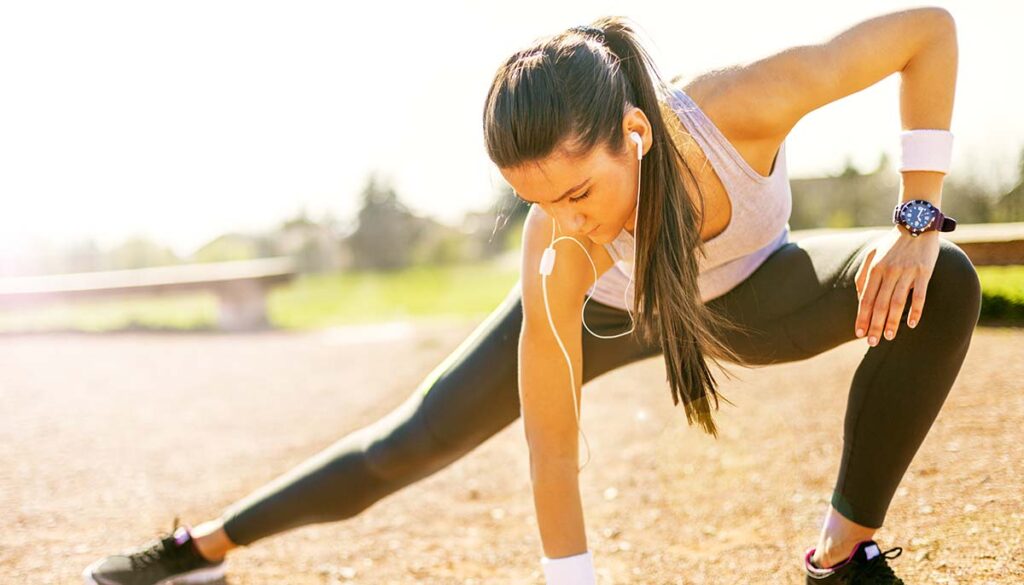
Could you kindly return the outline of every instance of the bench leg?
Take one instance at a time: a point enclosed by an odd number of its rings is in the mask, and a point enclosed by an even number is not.
[[[251,331],[269,328],[269,323],[266,316],[266,289],[263,285],[253,282],[239,282],[229,284],[217,290],[218,302],[218,324],[221,330],[228,331]]]

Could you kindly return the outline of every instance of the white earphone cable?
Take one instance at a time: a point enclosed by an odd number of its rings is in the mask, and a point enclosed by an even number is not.
[[[570,387],[573,400],[577,427],[584,440],[587,450],[587,461],[577,470],[578,474],[590,461],[590,450],[589,443],[580,424],[580,412],[575,390],[575,378],[571,359],[556,329],[551,313],[547,295],[546,279],[553,269],[555,256],[554,244],[561,240],[566,239],[579,245],[590,262],[594,273],[594,285],[596,286],[598,276],[595,263],[584,245],[576,239],[570,236],[555,237],[555,222],[552,221],[552,239],[542,258],[539,271],[542,275],[542,289],[548,321],[553,334],[566,360],[569,369],[570,379]],[[593,332],[587,325],[585,321],[585,308],[593,293],[587,295],[583,305],[581,318],[584,328],[590,333],[596,337],[604,339],[613,339],[629,334],[635,330],[635,319],[629,308],[627,292],[632,284],[636,258],[636,248],[635,244],[638,225],[641,169],[642,159],[642,141],[637,133],[631,133],[630,137],[637,145],[638,168],[636,218],[634,229],[633,264],[630,268],[629,281],[623,293],[624,304],[632,322],[629,330],[615,335],[605,336]]]

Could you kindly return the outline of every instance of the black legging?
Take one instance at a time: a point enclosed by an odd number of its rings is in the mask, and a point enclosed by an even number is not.
[[[379,420],[343,438],[226,509],[222,516],[228,537],[237,545],[248,545],[261,538],[303,525],[349,519],[385,496],[449,465],[519,418],[517,355],[522,313],[518,282],[500,305],[472,333],[401,405]],[[927,290],[924,310],[916,329],[905,326],[911,304],[908,299],[896,338],[868,347],[851,382],[844,429],[844,449],[831,503],[844,516],[867,527],[881,527],[894,492],[943,404],[964,360],[980,310],[980,283],[970,259],[954,244],[940,237],[940,251]],[[856,338],[853,330],[858,307],[855,277],[871,242],[888,231],[880,229],[810,237],[780,247],[742,283],[710,303],[744,326],[746,332],[724,334],[728,344],[743,358],[760,365],[807,359]],[[634,335],[605,340],[583,332],[583,383],[622,366],[661,353],[659,348],[639,343]],[[628,330],[628,313],[592,300],[586,306],[587,325],[602,336]]]

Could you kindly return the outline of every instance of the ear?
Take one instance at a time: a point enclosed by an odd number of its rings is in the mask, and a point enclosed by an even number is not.
[[[645,156],[650,149],[653,142],[653,135],[651,123],[647,117],[641,109],[634,106],[629,109],[625,115],[623,121],[623,136],[629,153],[635,158],[635,144],[629,137],[630,132],[635,132],[639,134],[643,141],[643,152]]]

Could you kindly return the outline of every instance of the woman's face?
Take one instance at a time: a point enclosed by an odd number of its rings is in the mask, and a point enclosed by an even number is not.
[[[638,182],[638,164],[635,143],[627,139],[622,153],[612,153],[603,145],[598,145],[583,157],[571,157],[561,149],[537,164],[528,164],[520,167],[500,169],[502,174],[520,198],[540,206],[550,217],[554,217],[563,234],[587,238],[601,244],[613,241],[624,228],[632,234],[635,224]],[[645,151],[649,148],[650,138],[647,130],[635,129],[644,139]]]

